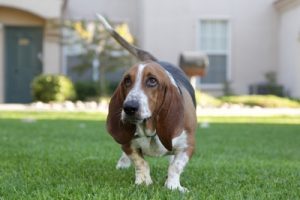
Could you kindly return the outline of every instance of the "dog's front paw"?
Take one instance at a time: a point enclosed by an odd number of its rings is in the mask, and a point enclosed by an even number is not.
[[[139,175],[137,175],[135,180],[135,184],[138,185],[144,184],[148,186],[149,185],[153,183],[151,177],[149,175],[141,174]]]
[[[179,182],[173,181],[169,181],[167,180],[165,184],[165,188],[166,187],[171,190],[178,190],[183,193],[189,192],[190,191],[186,188],[181,186]]]

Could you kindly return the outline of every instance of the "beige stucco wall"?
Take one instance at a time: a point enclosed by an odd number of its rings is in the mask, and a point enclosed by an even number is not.
[[[3,6],[4,1],[0,0],[0,102],[4,102],[5,85],[5,79],[4,75],[5,71],[4,58],[5,53],[4,50],[4,42],[5,26],[39,26],[44,27],[43,52],[43,69],[44,73],[60,73],[60,46],[56,37],[53,38],[53,27],[48,26],[49,21],[31,13],[13,8]]]
[[[0,5],[0,20],[3,24],[7,25],[22,26],[43,26],[45,22],[43,19],[37,16],[30,13],[19,10],[12,8],[8,7],[4,7]]]
[[[293,4],[293,6],[288,6],[284,8],[280,8],[279,13],[280,11],[279,30],[279,69],[278,73],[279,77],[279,82],[285,86],[291,96],[295,97],[300,98],[300,19],[300,1],[298,1],[298,4]]]
[[[62,73],[61,60],[61,53],[62,55],[59,37],[58,38],[60,29],[53,28],[53,26],[51,22],[47,22],[45,28],[44,38],[43,45],[43,73],[48,74],[57,74]]]
[[[230,63],[228,77],[233,90],[237,94],[244,94],[248,93],[249,84],[265,82],[265,72],[275,71],[278,73],[280,82],[290,89],[292,95],[299,95],[298,89],[294,89],[300,86],[300,78],[296,79],[296,74],[300,74],[299,59],[299,43],[296,39],[297,29],[297,23],[300,23],[299,10],[292,9],[279,15],[278,10],[274,6],[274,0],[254,0],[250,1],[242,0],[229,0],[225,1],[215,0],[128,0],[88,0],[83,8],[81,5],[82,0],[69,0],[67,12],[67,17],[75,19],[95,19],[94,13],[98,12],[107,16],[114,21],[126,21],[129,23],[131,30],[136,37],[141,47],[151,52],[162,60],[166,60],[177,64],[179,53],[183,51],[192,50],[198,50],[197,43],[197,24],[201,18],[211,18],[228,19],[230,26],[231,38]],[[223,92],[220,87],[215,89],[210,89],[210,92],[219,95]],[[286,2],[295,2],[300,0],[282,0],[282,4],[286,4]],[[295,8],[295,4],[293,4],[290,8]]]
[[[43,51],[44,49],[43,59],[44,57],[43,64],[43,73],[48,74],[62,74],[62,70],[60,64],[60,59],[61,47],[55,42],[49,42],[45,41]]]
[[[86,0],[83,8],[82,4],[82,0],[68,0],[68,4],[66,12],[66,17],[72,19],[81,19],[96,20],[96,13],[99,13],[107,17],[111,20],[117,22],[126,22],[129,24],[130,28],[134,35],[138,35],[138,15],[137,17],[139,6],[139,0]]]
[[[38,0],[0,0],[0,5],[3,6],[14,8],[28,12],[39,16],[45,19],[52,19],[59,18],[61,14],[61,8],[64,0],[42,0],[44,1]]]
[[[232,83],[232,87],[235,93],[240,94],[248,93],[248,88],[249,84],[256,83],[264,81],[264,73],[273,70],[277,70],[277,13],[273,6],[273,0],[254,0],[250,1],[232,0],[223,1],[217,0],[190,0],[186,1],[178,0],[142,0],[142,6],[139,10],[139,14],[143,19],[143,23],[141,26],[141,41],[142,47],[150,51],[155,55],[162,59],[177,63],[180,52],[188,50],[197,50],[197,23],[200,18],[224,18],[229,20],[231,27],[231,63],[229,76]]]

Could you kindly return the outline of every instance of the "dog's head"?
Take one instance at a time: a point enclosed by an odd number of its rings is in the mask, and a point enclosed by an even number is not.
[[[150,129],[156,132],[164,146],[169,150],[172,148],[171,139],[173,135],[179,132],[183,122],[183,100],[179,88],[171,75],[162,67],[158,63],[150,61],[151,62],[143,62],[132,67],[124,74],[123,78],[111,99],[109,106],[109,112],[107,120],[107,127],[109,132],[119,144],[125,144],[130,142],[136,130],[136,125],[142,123],[148,124]]]

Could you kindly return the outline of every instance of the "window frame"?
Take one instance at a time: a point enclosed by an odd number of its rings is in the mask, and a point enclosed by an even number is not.
[[[216,15],[218,16],[201,16],[197,18],[196,25],[196,51],[201,51],[207,54],[207,55],[225,55],[227,56],[226,67],[226,81],[230,81],[232,77],[231,75],[232,73],[232,65],[231,67],[232,60],[231,62],[232,56],[232,22],[230,17],[228,16],[222,16]],[[225,21],[227,22],[228,30],[227,34],[228,46],[226,53],[224,54],[223,53],[210,51],[211,52],[201,50],[200,45],[201,47],[201,41],[200,37],[201,29],[201,21],[211,21],[209,20]],[[225,86],[224,85],[223,83],[201,83],[201,77],[199,77],[197,81],[197,85],[198,85],[203,89],[221,89]]]

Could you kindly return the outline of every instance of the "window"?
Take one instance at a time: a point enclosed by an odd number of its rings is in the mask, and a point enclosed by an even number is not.
[[[200,84],[214,85],[218,84],[222,84],[227,81],[228,68],[229,54],[229,26],[227,20],[216,20],[200,20],[198,36],[199,38],[198,43],[199,41],[198,48],[207,54],[209,59],[209,67],[206,76],[200,78]]]

